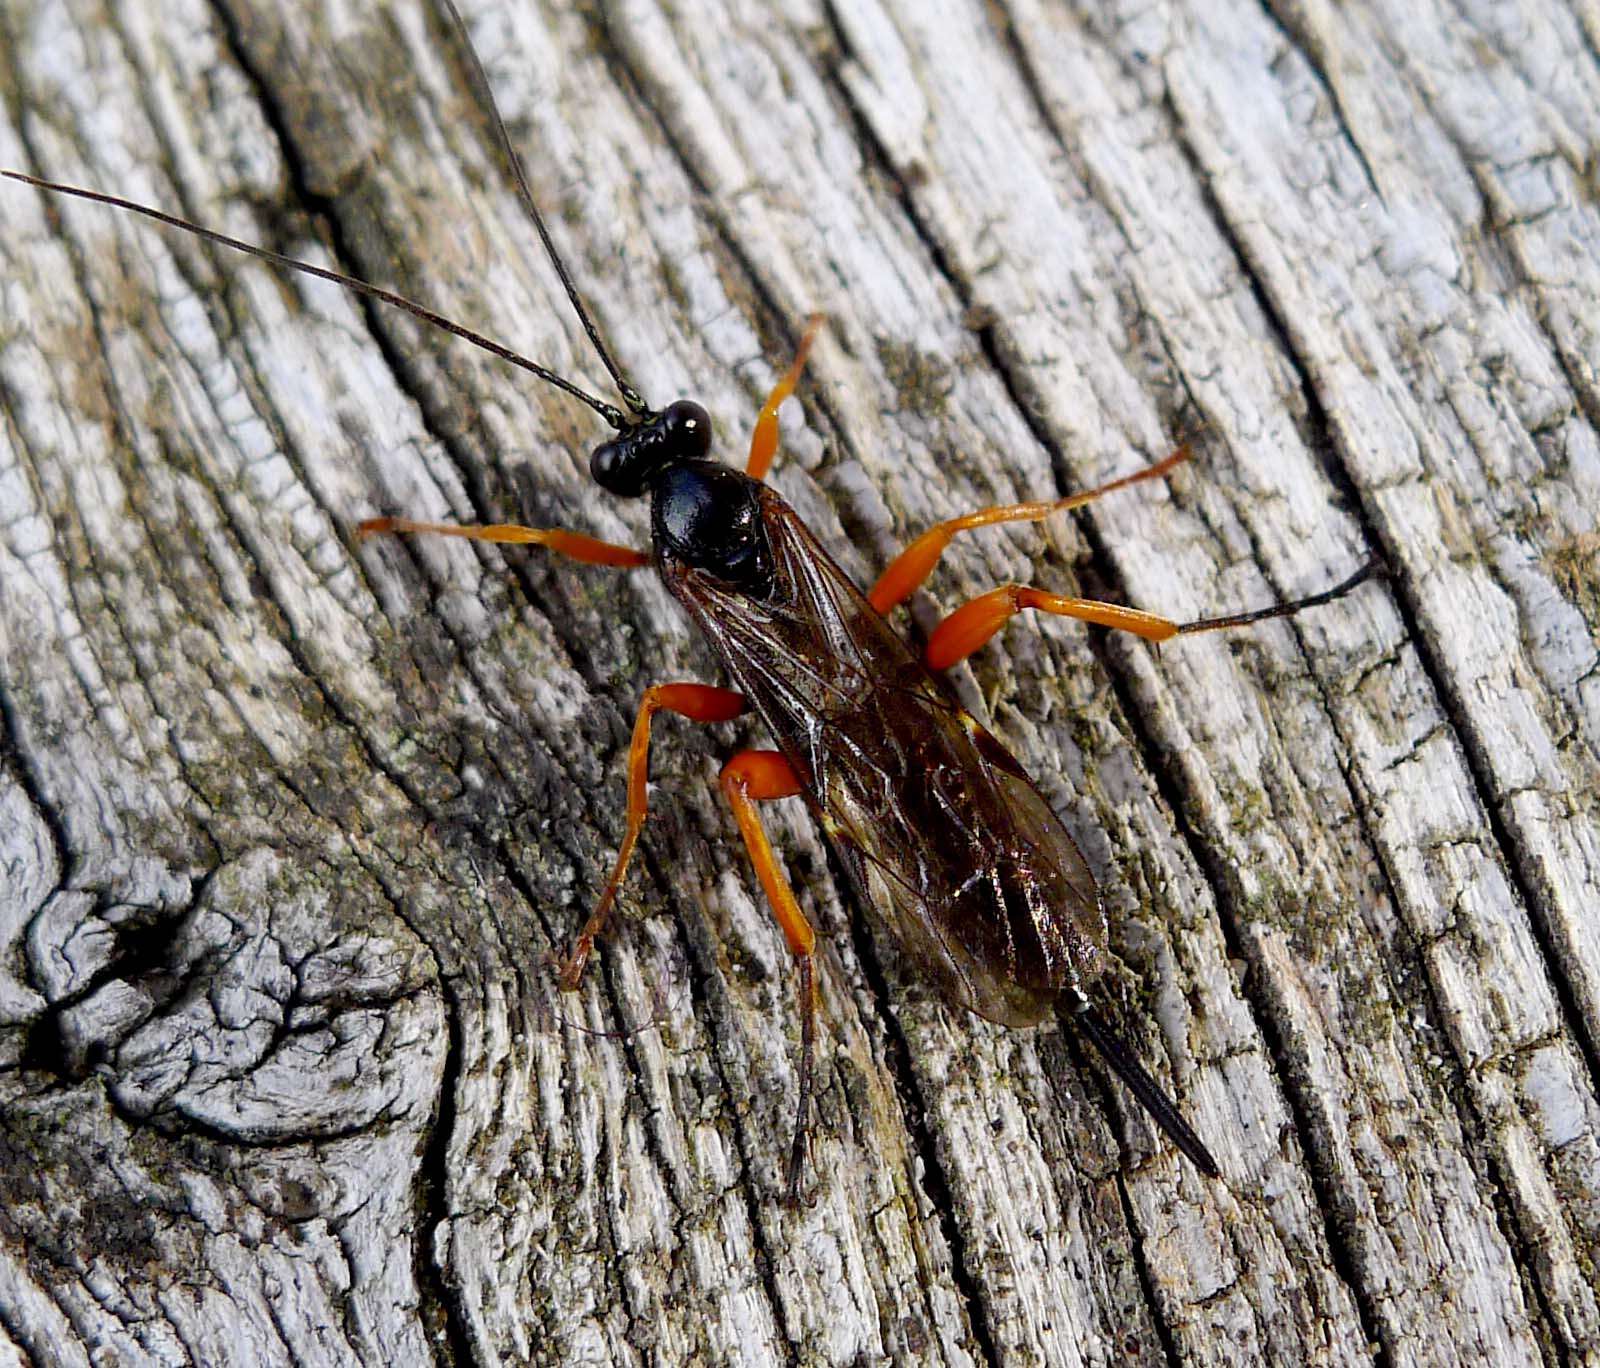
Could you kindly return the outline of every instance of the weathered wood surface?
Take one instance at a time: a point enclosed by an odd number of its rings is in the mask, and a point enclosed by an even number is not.
[[[1016,624],[961,680],[1084,840],[1129,974],[1107,994],[1225,1166],[1225,1183],[1202,1181],[1059,1032],[1007,1033],[931,1000],[842,895],[803,813],[775,823],[806,908],[824,932],[821,1092],[807,1210],[780,1205],[796,1030],[787,960],[709,782],[739,729],[660,725],[653,813],[623,923],[575,998],[556,1003],[547,962],[583,917],[620,832],[622,752],[645,683],[710,675],[711,662],[653,580],[439,543],[350,545],[361,516],[514,517],[641,541],[646,508],[597,500],[584,471],[600,426],[572,402],[400,318],[103,211],[0,186],[0,693],[1,1327],[12,1361],[56,1362],[1577,1363],[1600,1358],[1600,754],[1597,311],[1600,307],[1600,23],[1586,6],[1001,4],[538,5],[468,4],[476,40],[558,236],[625,364],[657,402],[687,390],[712,407],[731,455],[808,310],[830,315],[774,481],[863,577],[931,518],[1126,473],[1203,424],[1195,466],[1056,525],[971,538],[914,604],[913,628],[1002,577],[1073,586],[1188,617],[1315,589],[1381,550],[1392,578],[1291,624],[1155,650],[1060,624]],[[0,164],[123,192],[403,289],[565,371],[600,381],[513,201],[452,39],[425,5],[7,0],[0,12]]]

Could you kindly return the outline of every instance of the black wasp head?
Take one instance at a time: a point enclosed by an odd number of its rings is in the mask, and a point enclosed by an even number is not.
[[[678,400],[633,428],[595,448],[591,456],[591,474],[595,481],[612,494],[629,498],[641,496],[659,474],[675,465],[704,457],[711,445],[711,418],[704,408],[690,400]]]
[[[703,459],[680,463],[665,471],[653,486],[652,520],[654,540],[663,562],[678,562],[703,571],[743,594],[758,599],[766,597],[772,583],[772,555],[760,504],[762,484],[746,475]]]

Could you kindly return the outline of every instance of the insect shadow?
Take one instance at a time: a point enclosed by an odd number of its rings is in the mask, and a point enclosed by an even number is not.
[[[650,550],[608,543],[574,530],[504,524],[465,526],[382,516],[359,523],[356,535],[429,534],[541,547],[584,563],[623,569],[653,568],[713,648],[733,687],[683,681],[651,685],[639,703],[627,761],[626,823],[620,848],[590,916],[556,969],[560,987],[574,990],[615,903],[645,819],[651,720],[662,710],[705,724],[756,714],[777,748],[742,750],[723,765],[719,783],[795,964],[801,1040],[797,1113],[786,1166],[786,1199],[796,1202],[801,1187],[816,1042],[815,938],[764,830],[758,804],[797,795],[807,802],[863,906],[879,917],[913,962],[948,998],[993,1021],[1021,1028],[1058,1015],[1089,1043],[1196,1168],[1214,1179],[1222,1173],[1215,1158],[1125,1042],[1108,1027],[1087,993],[1110,964],[1106,918],[1092,873],[1057,816],[1010,752],[960,704],[941,674],[979,649],[1017,613],[1036,610],[1128,632],[1156,642],[1284,617],[1341,597],[1374,574],[1375,559],[1327,591],[1246,613],[1181,623],[1123,606],[1007,583],[974,598],[943,618],[919,652],[891,627],[886,616],[921,587],[957,535],[1000,524],[1040,521],[1138,483],[1163,478],[1190,455],[1187,446],[1132,474],[1060,499],[984,507],[937,524],[913,540],[866,591],[859,589],[765,478],[778,451],[780,405],[794,392],[823,319],[809,319],[790,365],[760,407],[743,470],[712,462],[710,414],[688,398],[657,409],[648,404],[615,361],[546,229],[466,28],[452,0],[443,0],[525,209],[578,319],[622,402],[619,408],[499,343],[393,291],[236,239],[128,199],[7,170],[0,175],[40,189],[120,208],[289,270],[314,275],[406,312],[537,376],[595,411],[616,434],[594,448],[589,467],[596,484],[615,497],[650,499]]]

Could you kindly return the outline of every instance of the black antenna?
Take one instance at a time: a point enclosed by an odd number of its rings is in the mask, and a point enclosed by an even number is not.
[[[617,407],[591,396],[561,376],[481,334],[403,296],[348,275],[291,258],[128,199],[0,168],[1,176],[48,191],[112,206],[194,234],[201,238],[282,267],[325,279],[365,296],[399,308],[494,355],[533,374],[588,405],[619,432],[634,425]]]
[[[480,94],[490,114],[499,142],[512,171],[520,201],[536,229],[546,252],[589,339],[625,402],[636,418],[647,418],[652,412],[637,390],[623,374],[608,350],[555,246],[532,196],[521,159],[510,138],[487,76],[459,10],[453,0],[442,0],[465,50]]]

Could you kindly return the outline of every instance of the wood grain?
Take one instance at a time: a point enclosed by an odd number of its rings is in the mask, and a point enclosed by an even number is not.
[[[823,931],[823,1047],[808,1207],[781,1205],[797,1031],[787,959],[709,781],[740,729],[660,726],[652,812],[621,924],[574,997],[558,1001],[548,963],[584,917],[621,834],[622,764],[634,702],[649,681],[712,677],[712,663],[654,580],[448,542],[350,541],[361,517],[514,518],[644,544],[648,509],[599,498],[585,472],[601,426],[577,404],[401,317],[104,210],[0,186],[0,1138],[0,1330],[13,1361],[393,1363],[1581,1363],[1600,1359],[1600,673],[1597,668],[1600,26],[1591,7],[1548,4],[739,3],[484,4],[466,17],[552,228],[629,374],[656,403],[689,392],[715,413],[731,460],[809,311],[828,315],[773,481],[863,579],[927,522],[991,501],[1043,497],[1125,473],[1199,432],[1189,468],[1055,524],[970,537],[901,619],[917,634],[961,598],[1008,578],[1077,588],[1186,619],[1316,590],[1378,552],[1388,578],[1294,622],[1154,649],[1059,623],[1015,623],[959,680],[1062,812],[1104,885],[1121,974],[1106,999],[1223,1163],[1224,1183],[1201,1180],[1061,1032],[1011,1033],[939,1004],[848,901],[802,812],[774,821],[805,908]],[[0,7],[0,165],[126,194],[408,293],[599,389],[602,378],[519,212],[453,36],[429,6],[6,0]]]

